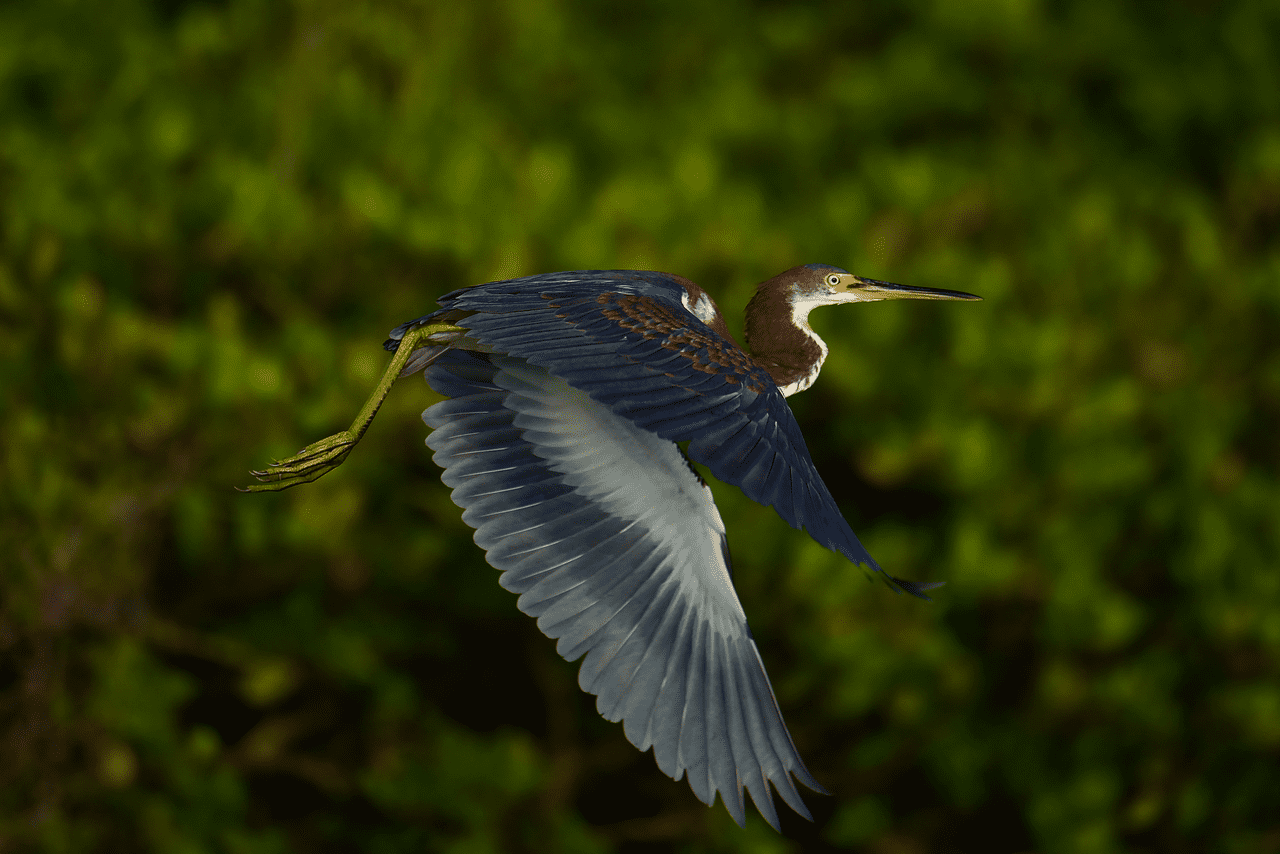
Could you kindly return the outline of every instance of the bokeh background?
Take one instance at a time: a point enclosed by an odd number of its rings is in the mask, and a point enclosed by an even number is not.
[[[859,3],[245,0],[12,0],[0,9],[0,852],[801,852],[1276,852],[1280,842],[1280,5],[1267,1],[931,0]],[[364,442],[336,474],[284,494],[241,495],[249,471],[347,425],[386,364],[383,333],[467,283],[566,268],[658,268],[690,276],[715,294],[736,332],[754,281],[811,260],[905,283],[979,292],[985,303],[892,303],[821,310],[812,319],[833,350],[816,388],[791,400],[821,472],[870,551],[896,575],[948,581],[932,605],[896,596],[731,489],[717,487],[744,603],[799,749],[832,797],[808,796],[816,823],[787,814],[779,837],[754,813],[744,831],[662,775],[576,687],[576,672],[498,585],[431,463],[418,413],[436,399],[419,379],[400,382]]]

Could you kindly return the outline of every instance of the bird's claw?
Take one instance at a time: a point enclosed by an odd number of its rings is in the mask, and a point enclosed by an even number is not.
[[[399,338],[395,353],[378,384],[350,428],[309,445],[293,456],[271,464],[267,470],[250,472],[260,482],[240,489],[244,492],[278,491],[316,480],[341,465],[363,436],[393,384],[410,362],[410,358],[424,346],[430,346],[431,350],[412,363],[412,371],[423,370],[451,347],[453,341],[465,334],[465,329],[446,322],[433,322],[409,329]]]
[[[273,463],[265,470],[250,472],[260,482],[241,489],[246,492],[278,491],[313,481],[341,465],[356,444],[357,438],[351,435],[351,431],[344,431],[309,445],[293,456]]]

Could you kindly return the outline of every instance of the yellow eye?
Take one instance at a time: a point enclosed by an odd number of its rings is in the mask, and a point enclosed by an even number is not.
[[[840,281],[839,275],[835,274],[830,274],[827,279],[828,284],[834,287],[838,285]]]

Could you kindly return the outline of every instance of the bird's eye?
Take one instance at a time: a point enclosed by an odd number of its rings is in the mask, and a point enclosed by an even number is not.
[[[838,274],[831,274],[827,279],[828,283],[832,286],[838,285],[840,281]]]

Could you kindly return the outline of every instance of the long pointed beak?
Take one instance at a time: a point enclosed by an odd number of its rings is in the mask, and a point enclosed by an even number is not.
[[[980,296],[957,291],[910,286],[859,277],[855,277],[861,285],[860,291],[884,295],[880,299],[919,299],[942,300],[982,300]]]

